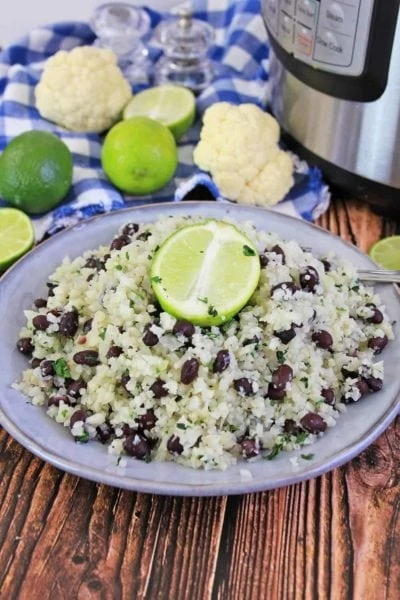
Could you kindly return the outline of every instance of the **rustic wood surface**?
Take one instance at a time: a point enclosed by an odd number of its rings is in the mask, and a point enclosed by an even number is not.
[[[175,498],[132,493],[89,482],[59,471],[31,455],[0,428],[0,598],[29,600],[146,599],[311,600],[397,600],[400,596],[400,423],[399,419],[368,449],[347,465],[317,479],[275,491],[225,498]],[[359,202],[337,200],[318,223],[366,250],[381,236],[399,232],[400,221],[380,218]]]

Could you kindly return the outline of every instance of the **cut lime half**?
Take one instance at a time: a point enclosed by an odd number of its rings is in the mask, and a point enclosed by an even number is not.
[[[17,209],[11,208],[0,208],[0,272],[5,270],[32,247],[34,243],[34,232],[31,220],[25,213]]]
[[[400,235],[395,236],[390,236],[378,241],[370,248],[369,253],[370,257],[381,266],[386,269],[400,270]]]
[[[151,271],[151,281],[154,292],[162,308],[174,316],[202,326],[220,325],[238,313],[248,301],[256,288],[260,277],[260,266],[258,253],[251,241],[234,226],[223,221],[209,220],[198,224],[186,226],[173,233],[161,246],[154,256]]]
[[[134,116],[145,116],[157,121],[169,128],[177,141],[186,132],[193,123],[195,116],[195,95],[189,90],[181,86],[163,85],[147,89],[134,95],[124,110],[123,115],[124,120],[128,119]]]

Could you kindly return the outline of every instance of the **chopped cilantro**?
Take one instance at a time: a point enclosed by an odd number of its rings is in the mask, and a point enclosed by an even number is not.
[[[208,299],[207,297],[203,298],[198,297],[198,299],[199,301],[207,304],[208,303]]]
[[[312,460],[313,456],[314,458],[314,453],[310,453],[308,454],[301,454],[301,458],[303,458],[305,460]]]
[[[279,363],[280,364],[284,364],[286,356],[286,352],[278,350],[276,353],[277,359]]]
[[[213,305],[209,305],[208,310],[208,314],[211,316],[216,317],[218,314],[218,312]]]
[[[105,338],[106,332],[106,328],[104,328],[99,332],[99,336],[103,341]]]
[[[283,449],[283,442],[278,442],[273,448],[271,452],[265,457],[268,460],[272,460],[277,456],[278,456]]]
[[[118,270],[121,271],[123,270],[123,266],[120,264],[118,264],[114,267]]]
[[[243,245],[243,252],[244,256],[255,256],[256,254],[256,253],[252,248],[247,245]]]
[[[308,389],[308,378],[306,377],[302,377],[300,380],[304,385],[305,388]]]
[[[177,423],[177,425],[176,425],[178,429],[185,430],[187,429],[187,426],[183,423]]]
[[[308,433],[303,431],[297,435],[295,440],[296,444],[302,444],[308,437]]]
[[[71,374],[65,359],[61,358],[60,358],[56,360],[55,359],[53,367],[55,372],[59,377],[66,378],[71,378]]]
[[[161,283],[162,280],[163,279],[158,276],[153,276],[151,279],[152,282],[157,283]]]
[[[355,285],[349,289],[353,290],[351,291],[358,292],[360,288],[360,286],[359,285]]]
[[[82,443],[87,443],[89,440],[89,434],[86,432],[85,432],[80,436],[75,437],[75,441]]]
[[[129,304],[130,308],[134,308],[135,304],[135,301],[131,299],[130,298]]]
[[[125,252],[125,256],[126,260],[129,260],[130,257],[128,252]]]

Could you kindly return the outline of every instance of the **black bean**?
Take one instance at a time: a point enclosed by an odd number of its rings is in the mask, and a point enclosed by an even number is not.
[[[108,359],[111,358],[116,358],[120,356],[122,354],[123,350],[120,346],[114,345],[112,345],[108,350],[106,356]]]
[[[289,330],[274,331],[274,335],[279,338],[281,342],[286,345],[296,336],[296,331],[294,330],[293,323],[292,326]]]
[[[99,441],[104,444],[108,442],[111,437],[114,433],[114,429],[111,424],[106,421],[103,424],[96,427],[96,436]]]
[[[123,436],[128,437],[133,435],[137,433],[137,428],[135,427],[133,427],[126,423],[125,423],[121,426]]]
[[[143,241],[147,241],[147,239],[153,234],[149,231],[145,231],[143,232],[137,236],[137,240]]]
[[[325,259],[321,259],[321,261],[324,266],[324,268],[325,272],[329,272],[331,269],[331,263]]]
[[[87,385],[86,382],[81,379],[75,381],[73,381],[66,386],[67,395],[75,399],[77,399],[81,397],[81,390],[86,389]]]
[[[159,339],[157,335],[150,330],[151,325],[147,325],[145,329],[145,332],[142,338],[143,343],[148,347],[152,347],[156,345],[159,341]]]
[[[267,256],[264,254],[259,254],[259,258],[260,266],[261,268],[265,268],[268,264],[269,261]]]
[[[24,337],[26,338],[20,338],[17,342],[16,346],[19,351],[20,352],[25,355],[27,355],[31,354],[34,350],[34,346],[32,342],[32,338],[28,337]]]
[[[110,250],[115,250],[113,249],[119,250],[126,245],[130,244],[131,242],[131,238],[127,235],[120,235],[119,237],[115,238],[112,242],[110,246]]]
[[[139,229],[139,225],[136,223],[127,223],[123,228],[121,233],[127,236],[131,236],[136,233],[137,233]]]
[[[188,339],[191,339],[195,332],[195,328],[193,324],[184,320],[177,320],[173,328],[173,334],[177,336],[179,335],[184,337]]]
[[[275,388],[280,388],[285,389],[288,383],[292,381],[293,377],[293,371],[291,367],[286,364],[281,364],[272,374],[272,378],[271,382]]]
[[[243,458],[248,459],[259,456],[260,452],[260,447],[259,443],[255,440],[250,438],[244,438],[240,443],[242,451]]]
[[[46,285],[48,288],[48,297],[52,297],[56,294],[54,294],[54,290],[57,286],[57,284],[51,283],[46,283]]]
[[[63,314],[60,320],[59,325],[59,333],[66,337],[73,337],[78,329],[79,323],[78,313],[76,309],[72,309],[72,310]]]
[[[369,323],[378,324],[379,324],[383,322],[384,318],[382,312],[372,303],[365,305],[373,310],[373,315],[365,320]]]
[[[320,415],[316,413],[310,412],[303,417],[300,422],[303,428],[310,433],[315,434],[321,433],[325,431],[327,427],[327,423],[325,421]]]
[[[369,339],[368,342],[368,348],[372,349],[373,350],[375,355],[381,353],[382,351],[386,346],[388,342],[388,339],[386,335],[382,336],[384,337],[374,337]]]
[[[345,367],[341,367],[341,372],[345,379],[356,379],[358,376],[359,375],[358,370],[356,371],[349,370],[349,369]]]
[[[219,350],[214,361],[213,366],[213,372],[216,373],[221,373],[227,369],[229,367],[230,363],[230,355],[229,350],[223,349],[224,350]]]
[[[321,390],[321,395],[324,399],[325,403],[331,406],[335,406],[335,394],[333,389],[331,388],[325,388]]]
[[[86,411],[81,409],[79,409],[73,413],[70,419],[70,424],[69,426],[71,430],[76,422],[82,421],[85,422],[88,415]]]
[[[233,384],[235,389],[239,394],[247,396],[254,394],[253,385],[252,381],[245,377],[244,377],[234,380]]]
[[[36,316],[32,319],[32,324],[35,329],[35,330],[46,331],[50,324],[46,316],[41,314]]]
[[[277,255],[282,257],[282,265],[285,265],[285,254],[282,248],[278,245],[275,245],[271,248],[270,252],[274,253]]]
[[[254,344],[255,345],[259,344],[260,340],[260,338],[256,335],[255,335],[251,338],[246,338],[242,343],[243,346],[246,346]]]
[[[278,401],[282,400],[285,396],[286,394],[286,389],[281,387],[276,386],[272,383],[269,383],[267,393],[267,397],[271,399],[271,400]]]
[[[92,327],[93,319],[92,317],[84,322],[83,327],[82,327],[84,332],[86,333],[90,331]]]
[[[167,444],[167,450],[173,455],[181,455],[184,449],[181,443],[180,444],[180,439],[177,435],[173,435],[168,439]]]
[[[383,380],[372,376],[369,376],[365,378],[365,380],[371,392],[376,392],[381,390],[383,386]]]
[[[307,266],[300,274],[300,285],[302,289],[308,292],[313,292],[320,281],[318,272],[315,268],[311,266]]]
[[[84,350],[74,354],[73,358],[74,362],[78,364],[85,365],[93,367],[100,364],[98,352],[94,350]]]
[[[288,295],[292,295],[300,289],[292,282],[290,281],[287,282],[283,282],[276,285],[271,288],[271,296],[273,296],[277,290],[282,290],[285,292],[285,296]]]
[[[54,375],[55,371],[54,370],[54,362],[51,360],[42,360],[40,364],[40,370],[42,377],[46,377]]]
[[[142,435],[136,433],[128,437],[127,437],[123,443],[123,447],[126,453],[130,456],[140,460],[147,460],[150,456],[150,450],[148,442]]]
[[[127,387],[127,384],[131,379],[129,375],[130,374],[123,374],[120,379],[120,384],[123,388],[128,394],[131,394]]]
[[[159,399],[168,395],[168,391],[166,387],[165,388],[165,383],[166,382],[159,378],[154,381],[154,383],[150,386],[150,390],[153,394],[155,398]]]
[[[47,306],[47,300],[42,298],[36,298],[34,302],[34,306],[37,308],[43,308]]]
[[[99,264],[99,259],[93,256],[90,256],[86,261],[83,266],[86,268],[97,269]]]
[[[150,431],[155,427],[157,420],[157,418],[155,414],[153,409],[149,409],[143,414],[136,418],[136,422],[138,423],[138,426],[141,431]]]
[[[286,419],[284,425],[284,430],[286,434],[297,436],[303,432],[303,430],[294,420],[290,419]]]
[[[93,273],[89,275],[86,280],[88,282],[92,281],[95,275],[93,274],[95,273]]]
[[[30,365],[32,369],[34,369],[38,367],[42,361],[42,359],[36,358],[32,358],[30,362]]]
[[[71,400],[67,397],[69,396],[61,394],[57,394],[49,397],[47,403],[48,407],[53,406],[59,407],[61,402],[62,402],[66,405],[70,406],[72,405]]]
[[[314,331],[312,334],[312,340],[316,345],[318,347],[322,349],[329,349],[332,347],[333,343],[333,339],[330,333],[324,330],[317,330],[319,331]]]
[[[188,385],[194,381],[197,378],[200,364],[196,358],[192,358],[185,361],[182,366],[180,379],[181,383]]]

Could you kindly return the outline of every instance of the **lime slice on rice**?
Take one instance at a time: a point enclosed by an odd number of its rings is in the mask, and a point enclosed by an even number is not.
[[[157,121],[170,129],[177,141],[189,128],[193,123],[195,116],[195,96],[191,91],[181,86],[167,85],[163,85],[144,90],[134,95],[124,110],[123,115],[124,120],[128,119],[134,116],[145,116]]]
[[[396,270],[400,269],[400,235],[395,236],[390,236],[378,241],[370,248],[369,253],[370,257],[381,266],[386,269],[392,269]]]
[[[0,208],[0,273],[6,269],[19,258],[29,250],[30,250],[34,243],[34,232],[31,220],[26,214],[18,209],[12,208]]]
[[[251,241],[234,226],[222,221],[209,220],[201,223],[184,227],[173,233],[160,247],[154,256],[151,269],[151,281],[154,292],[162,308],[174,316],[202,326],[220,325],[235,315],[247,303],[257,286],[260,275],[260,266],[258,253]]]

